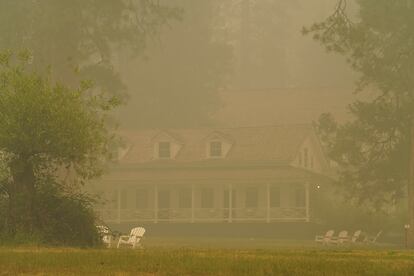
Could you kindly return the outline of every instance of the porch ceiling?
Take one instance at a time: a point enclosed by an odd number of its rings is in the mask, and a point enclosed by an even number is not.
[[[307,170],[290,166],[280,166],[276,167],[252,167],[212,168],[205,168],[157,169],[153,168],[149,169],[131,170],[116,170],[105,176],[104,181],[107,182],[131,181],[148,182],[167,182],[171,183],[176,182],[206,181],[239,182],[267,182],[272,180],[309,181],[327,181],[330,179],[325,176],[317,174]]]

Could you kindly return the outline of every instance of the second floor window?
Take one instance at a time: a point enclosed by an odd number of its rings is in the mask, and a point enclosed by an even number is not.
[[[214,142],[210,142],[210,157],[221,157],[222,155],[222,143],[218,141],[212,141]]]
[[[168,142],[159,142],[159,146],[158,157],[161,158],[170,158],[171,156],[171,150],[170,143]]]

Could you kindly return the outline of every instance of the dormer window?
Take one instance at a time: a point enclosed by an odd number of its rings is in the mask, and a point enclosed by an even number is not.
[[[210,157],[222,157],[222,143],[219,141],[214,141],[210,142]]]
[[[304,148],[303,153],[303,155],[304,167],[307,168],[309,167],[309,157],[308,148]]]
[[[156,135],[152,137],[153,155],[153,160],[162,159],[168,159],[172,160],[176,159],[179,153],[183,146],[183,143],[175,136],[168,132],[164,131],[159,131]]]
[[[158,157],[161,158],[171,158],[171,146],[170,142],[159,142],[158,145]]]
[[[216,131],[209,135],[205,138],[206,158],[213,159],[226,159],[232,147],[234,142],[233,141],[230,137],[220,132]]]

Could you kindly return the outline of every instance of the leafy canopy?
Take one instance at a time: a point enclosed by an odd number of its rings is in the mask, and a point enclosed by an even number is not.
[[[79,70],[84,78],[96,80],[97,85],[112,94],[126,89],[113,68],[114,52],[120,49],[128,49],[137,54],[143,51],[147,40],[155,36],[161,26],[167,23],[169,19],[178,18],[180,11],[174,8],[159,4],[159,1],[151,0],[122,0],[118,1],[108,0],[43,0],[39,1],[25,0],[18,1],[12,0],[0,1],[0,50],[9,49],[17,50],[30,49],[35,57],[33,62],[39,70],[50,65],[55,75],[62,81],[75,83],[71,78],[74,69]]]
[[[414,79],[412,75],[414,67],[414,0],[391,1],[385,0],[357,0],[359,10],[357,16],[351,17],[347,10],[347,1],[340,0],[334,13],[324,21],[303,30],[305,34],[312,33],[314,38],[325,46],[327,50],[346,56],[348,62],[361,76],[357,86],[359,93],[370,91],[368,100],[359,100],[350,105],[349,110],[355,119],[339,126],[330,115],[325,114],[320,119],[319,126],[330,153],[330,157],[340,165],[340,182],[350,195],[358,199],[360,203],[368,203],[373,207],[378,209],[389,203],[393,203],[403,195],[408,180],[410,128],[414,113]]]
[[[82,82],[79,88],[68,87],[58,82],[52,82],[51,78],[30,70],[27,67],[30,55],[26,52],[19,55],[17,61],[10,52],[0,54],[0,148],[2,165],[12,174],[11,166],[17,160],[24,163],[30,163],[34,174],[36,183],[41,183],[43,178],[54,178],[57,182],[62,175],[64,169],[71,169],[81,182],[100,174],[112,140],[112,136],[107,123],[110,110],[120,102],[114,97],[107,97],[101,92],[92,88],[92,82]],[[6,191],[11,192],[10,186],[20,183],[12,183],[14,178],[10,179],[7,174],[3,174]]]
[[[94,89],[91,82],[83,81],[77,89],[52,80],[50,72],[38,72],[30,68],[31,56],[29,52],[23,52],[16,56],[4,51],[0,56],[0,189],[1,193],[0,200],[0,233],[14,239],[19,235],[38,236],[43,242],[79,245],[94,245],[97,241],[97,234],[94,225],[95,218],[92,210],[91,199],[78,188],[80,184],[101,174],[114,138],[108,124],[109,112],[120,102],[115,96],[109,97],[99,89]]]

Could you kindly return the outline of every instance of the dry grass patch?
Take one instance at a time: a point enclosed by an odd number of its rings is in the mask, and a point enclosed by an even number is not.
[[[273,250],[267,249],[233,249],[171,248],[154,248],[139,250],[91,249],[53,248],[1,248],[0,253],[0,275],[163,275],[414,275],[414,253],[410,251],[386,250],[317,249],[299,248]]]

